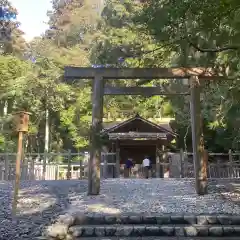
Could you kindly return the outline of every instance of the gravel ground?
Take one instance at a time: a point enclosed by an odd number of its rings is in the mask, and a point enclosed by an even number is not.
[[[87,181],[42,181],[22,182],[21,187],[19,205],[18,204],[19,213],[17,218],[13,220],[11,217],[12,183],[0,182],[0,240],[23,239],[34,239],[34,237],[40,235],[44,226],[53,223],[57,216],[67,212],[71,213],[82,212],[90,214],[113,214],[134,212],[135,213],[142,213],[151,212],[152,214],[167,213],[194,213],[198,214],[202,213],[209,214],[219,213],[232,214],[240,214],[240,205],[235,202],[230,201],[231,194],[224,192],[224,199],[218,189],[224,189],[222,188],[217,189],[215,181],[210,184],[208,195],[199,197],[195,193],[193,180],[156,179],[111,179],[102,181],[101,192],[100,196],[87,196]],[[224,185],[224,181],[220,184]]]

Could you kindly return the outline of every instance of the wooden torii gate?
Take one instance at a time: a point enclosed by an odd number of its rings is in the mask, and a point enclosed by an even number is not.
[[[197,194],[202,195],[207,194],[207,162],[208,160],[206,152],[204,149],[204,144],[202,128],[200,100],[200,80],[215,80],[223,77],[214,73],[213,69],[205,68],[122,68],[90,68],[74,67],[66,66],[64,76],[67,83],[71,83],[76,79],[93,79],[93,93],[92,100],[93,104],[92,113],[92,124],[90,157],[88,167],[89,167],[88,184],[88,195],[98,195],[100,191],[100,174],[101,152],[101,144],[100,133],[102,129],[103,107],[103,99],[104,95],[143,95],[147,96],[160,95],[169,95],[167,91],[162,91],[162,87],[113,87],[105,86],[105,79],[178,79],[189,79],[190,91],[183,93],[179,92],[174,93],[170,93],[170,95],[190,95],[190,106],[191,118],[192,136],[193,154],[195,178],[195,186]]]

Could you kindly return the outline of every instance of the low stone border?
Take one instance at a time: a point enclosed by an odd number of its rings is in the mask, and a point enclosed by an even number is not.
[[[168,214],[162,215],[135,215],[137,214],[131,215],[117,215],[97,216],[93,216],[83,215],[81,212],[80,214],[68,215],[70,214],[61,215],[57,221],[57,222],[65,224],[70,226],[73,225],[86,225],[93,224],[97,225],[106,224],[156,224],[160,225],[171,224],[188,224],[211,225],[240,225],[240,215],[198,215],[172,215]]]
[[[207,237],[205,236],[218,237],[226,236],[230,237],[235,236],[240,236],[240,226],[211,226],[213,227],[197,225],[187,226],[176,226],[170,225],[166,226],[148,225],[147,226],[141,225],[111,225],[101,226],[87,225],[85,226],[74,226],[67,229],[65,227],[65,231],[57,234],[52,232],[48,237],[59,239],[68,239],[80,237],[128,237],[151,236],[155,236],[184,237],[182,236],[191,237]],[[58,225],[59,229],[63,230],[62,225]]]
[[[70,215],[66,214],[61,216],[55,224],[47,228],[44,235],[53,239],[71,239],[79,237],[127,237],[150,236],[171,236],[182,237],[180,236],[193,237],[199,236],[201,237],[210,236],[214,237],[231,236],[239,236],[240,240],[240,216],[220,215],[216,216],[210,215],[200,215],[196,216],[192,215],[178,215],[145,216],[135,215],[125,216],[127,215],[117,216],[112,215],[106,216],[90,216],[79,214]]]

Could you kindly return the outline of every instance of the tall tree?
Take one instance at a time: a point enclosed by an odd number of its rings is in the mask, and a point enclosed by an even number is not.
[[[23,52],[27,49],[27,45],[23,37],[23,33],[19,28],[20,24],[17,20],[17,11],[8,0],[1,0],[0,5],[0,15],[1,19],[0,24],[1,33],[0,37],[1,47],[1,53],[4,54],[12,54],[18,56],[23,56]]]
[[[107,65],[118,67],[124,66],[133,67],[148,67],[167,66],[170,60],[166,58],[166,48],[163,52],[163,46],[157,43],[153,37],[143,31],[139,31],[140,26],[134,22],[134,17],[142,11],[143,5],[135,1],[127,1],[107,0],[102,13],[102,20],[98,27],[102,33],[96,36],[94,45],[91,52],[91,62],[96,64]],[[168,115],[172,116],[172,111],[165,112],[165,102],[164,98],[157,96],[149,98],[149,96],[143,97],[124,96],[110,97],[106,96],[106,107],[108,110],[108,117],[116,118],[119,117],[130,117],[134,114],[139,113],[146,117],[162,117]],[[129,81],[122,81],[115,84],[128,86],[140,83],[132,83]],[[149,84],[159,84],[158,81],[153,81]],[[154,49],[158,49],[158,54],[155,53]]]
[[[60,69],[65,65],[90,66],[89,55],[93,37],[97,33],[96,29],[100,15],[97,11],[96,6],[93,5],[94,1],[72,1],[67,3],[66,1],[53,1],[53,11],[48,13],[50,17],[49,23],[50,27],[42,37],[43,38],[36,38],[31,44],[31,55],[35,56],[36,59],[43,57],[51,59],[59,63]],[[58,137],[62,139],[63,147],[66,148],[72,148],[78,149],[86,147],[88,144],[88,139],[91,116],[91,103],[89,83],[83,82],[71,87],[64,85],[71,93],[70,102],[66,101],[65,104],[65,109],[50,115],[50,122],[54,122],[59,124],[58,129],[54,128],[59,134]]]
[[[227,146],[224,142],[230,143],[231,147],[240,148],[236,144],[238,140],[239,131],[236,126],[238,125],[238,111],[239,99],[236,94],[239,89],[239,85],[237,80],[239,73],[238,57],[239,53],[239,16],[240,5],[238,1],[234,0],[227,1],[225,0],[217,1],[212,0],[199,2],[191,0],[185,1],[150,1],[145,2],[143,10],[136,18],[136,22],[141,23],[142,30],[153,36],[155,40],[168,46],[174,54],[174,58],[172,58],[172,63],[176,63],[181,66],[187,65],[202,66],[211,66],[222,71],[228,75],[231,75],[237,79],[231,82],[217,82],[205,86],[202,105],[203,109],[205,125],[207,125],[206,132],[207,145],[212,145],[213,137],[219,148],[223,150]],[[184,102],[178,99],[173,103],[176,109],[181,114],[177,114],[178,118],[187,119],[186,113],[182,114]],[[190,124],[185,122],[185,128]],[[229,131],[234,133],[229,137]]]

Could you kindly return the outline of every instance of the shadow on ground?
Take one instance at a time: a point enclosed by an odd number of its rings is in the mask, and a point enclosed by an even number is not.
[[[240,206],[240,179],[232,179],[230,180],[219,180],[218,189],[219,193],[220,192],[224,199],[226,199]]]
[[[45,226],[50,224],[54,222],[62,212],[68,208],[69,200],[68,198],[69,190],[67,187],[61,188],[61,180],[57,183],[53,181],[43,181],[25,182],[23,181],[20,188],[18,206],[18,212],[17,216],[13,218],[11,214],[12,195],[13,189],[12,184],[5,182],[0,184],[0,192],[2,191],[0,198],[2,198],[0,202],[1,216],[0,220],[2,224],[0,228],[0,240],[23,239],[36,239],[37,236],[41,236]],[[83,191],[86,191],[86,187],[83,183]]]

